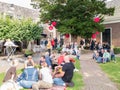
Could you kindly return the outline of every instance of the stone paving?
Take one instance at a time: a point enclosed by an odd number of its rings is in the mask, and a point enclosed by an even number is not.
[[[113,82],[111,82],[111,80],[107,77],[105,73],[102,73],[104,72],[100,69],[99,65],[95,62],[96,61],[92,59],[92,54],[88,53],[90,54],[87,54],[81,55],[80,64],[81,62],[81,70],[83,77],[83,81],[84,79],[85,86],[84,90],[118,90],[116,86],[115,86]]]
[[[10,67],[10,63],[11,62],[7,61],[6,57],[7,58],[5,55],[4,57],[0,57],[0,66],[1,70],[0,68],[0,74],[2,72],[6,72],[6,70]],[[27,59],[22,55],[17,55],[13,57],[15,58],[13,59],[15,59],[19,60],[19,65],[18,63],[17,69],[20,69],[24,67],[24,61]],[[34,55],[33,56],[33,60],[37,63],[38,63],[40,58],[40,54],[38,53]]]

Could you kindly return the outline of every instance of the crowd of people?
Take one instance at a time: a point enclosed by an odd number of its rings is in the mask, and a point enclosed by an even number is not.
[[[28,56],[26,61],[24,63],[24,67],[22,73],[19,75],[17,75],[16,70],[17,64],[15,64],[15,60],[12,61],[12,65],[10,69],[7,72],[5,76],[3,81],[4,83],[10,81],[8,80],[13,80],[16,84],[17,87],[21,89],[22,88],[26,88],[34,90],[45,89],[52,88],[53,86],[53,85],[66,87],[67,86],[74,86],[74,84],[72,80],[74,73],[75,66],[74,65],[75,60],[71,59],[71,58],[67,51],[62,51],[61,54],[58,55],[57,53],[53,52],[50,55],[48,51],[46,51],[43,55],[39,55],[41,56],[39,62],[40,63],[35,63],[32,57],[33,56]],[[39,65],[40,68],[37,68],[36,65]],[[0,90],[2,90],[1,88]]]
[[[72,55],[77,55],[75,56],[79,59],[80,58],[81,48],[80,47],[81,45],[76,42],[66,43],[68,44],[63,43],[62,40],[58,40],[57,38],[53,39],[54,38],[51,39],[43,40],[41,46],[42,47],[44,47],[47,52],[48,50],[49,56],[50,56],[52,52],[52,51],[56,50],[61,49],[61,52],[65,52],[65,51]]]
[[[46,40],[41,42],[42,47],[46,48],[45,49],[45,51],[41,53],[40,52],[40,56],[39,63],[35,63],[32,57],[33,56],[28,56],[24,63],[24,67],[22,73],[19,75],[17,75],[16,70],[17,65],[14,65],[14,60],[11,62],[13,62],[12,69],[10,68],[7,72],[5,76],[3,81],[4,83],[9,81],[10,80],[14,81],[17,85],[15,85],[19,87],[20,88],[26,88],[34,90],[39,90],[41,88],[45,88],[45,89],[53,87],[53,85],[64,86],[64,87],[69,86],[74,86],[74,84],[72,80],[74,74],[74,70],[76,69],[74,65],[75,60],[69,56],[74,55],[78,60],[80,59],[80,55],[81,49],[79,48],[79,44],[76,43],[78,42],[64,44],[62,41],[63,40],[57,40],[57,38],[53,39],[49,39],[49,38]],[[54,52],[57,48],[61,48],[62,49],[60,53],[59,54],[55,52]],[[39,66],[40,67],[38,71],[38,69],[39,68],[35,66]]]
[[[95,45],[97,46],[94,48],[93,57],[93,59],[97,60],[95,61],[99,63],[103,63],[110,62],[111,60],[115,62],[116,62],[115,57],[114,51],[112,47],[111,50],[107,43],[105,46],[105,44],[101,45],[103,44],[99,43]]]
[[[35,63],[32,57],[33,56],[28,56],[26,61],[25,61],[23,70],[21,74],[19,75],[17,75],[16,70],[16,65],[17,67],[16,60],[13,60],[12,62],[12,66],[8,70],[3,80],[4,83],[9,81],[10,80],[14,81],[19,88],[26,88],[34,90],[38,90],[42,88],[46,89],[54,87],[52,86],[54,85],[67,87],[65,86],[74,86],[74,84],[72,80],[74,73],[75,69],[76,69],[74,65],[75,60],[74,59],[70,57],[70,55],[74,55],[79,61],[80,57],[82,48],[83,50],[85,45],[85,41],[86,40],[82,39],[79,44],[76,42],[73,43],[73,42],[67,44],[59,43],[57,39],[49,39],[45,42],[42,42],[42,44],[46,49],[46,51],[40,55],[40,58],[39,63]],[[110,47],[106,44],[107,45],[102,45],[102,44],[93,40],[92,40],[90,45],[90,49],[93,50],[94,50],[93,57],[98,63],[104,63],[109,62],[112,60],[116,61],[115,60],[115,55],[112,48],[111,50]],[[62,49],[60,54],[53,52],[55,48],[56,49],[58,48],[61,47]],[[35,66],[37,66],[38,64],[39,68]],[[1,88],[0,90],[2,90]]]

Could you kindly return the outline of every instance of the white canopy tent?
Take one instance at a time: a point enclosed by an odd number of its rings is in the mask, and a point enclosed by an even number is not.
[[[13,53],[17,50],[16,49],[18,46],[13,43],[10,39],[7,39],[4,45],[6,48],[5,48],[7,55],[7,60],[10,61],[10,58],[15,54]]]

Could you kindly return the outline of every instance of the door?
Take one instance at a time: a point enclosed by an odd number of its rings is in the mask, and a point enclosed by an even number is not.
[[[102,32],[102,42],[104,43],[108,43],[111,47],[111,35],[112,37],[111,33],[111,29],[109,28],[107,28],[107,30],[106,28],[104,32]]]

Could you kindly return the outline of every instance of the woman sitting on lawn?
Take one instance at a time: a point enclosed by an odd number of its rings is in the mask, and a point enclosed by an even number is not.
[[[16,72],[16,68],[18,64],[18,60],[13,60],[11,63],[11,67],[7,70],[6,74],[3,80],[3,82],[5,82],[9,80],[14,80],[14,82],[17,76]]]
[[[12,60],[11,65],[11,66],[8,70],[4,78],[3,83],[0,87],[0,90],[20,90],[20,89],[16,82],[15,83],[16,79],[16,66],[18,65],[18,61],[16,60]]]
[[[28,64],[27,68],[25,68],[21,75],[20,74],[20,78],[19,76],[17,80],[18,85],[22,86],[24,88],[32,88],[32,85],[38,81],[38,72],[36,68],[34,68],[32,64]]]
[[[105,63],[109,61],[110,61],[110,54],[106,49],[103,55],[103,63]]]

